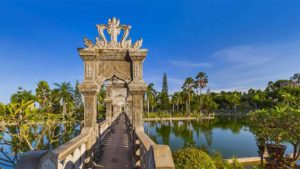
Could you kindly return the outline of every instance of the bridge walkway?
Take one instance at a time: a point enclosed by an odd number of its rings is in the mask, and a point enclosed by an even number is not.
[[[125,115],[121,115],[119,121],[113,128],[114,131],[108,136],[105,138],[103,148],[102,146],[102,151],[101,155],[99,159],[96,163],[95,169],[132,169],[133,167],[133,160],[132,155],[133,157],[131,142],[130,137],[125,121]]]

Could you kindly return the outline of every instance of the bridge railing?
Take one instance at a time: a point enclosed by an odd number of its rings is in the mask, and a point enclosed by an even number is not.
[[[131,132],[132,134],[132,139],[134,144],[133,146],[134,152],[135,164],[138,168],[145,169],[175,169],[175,166],[173,160],[171,151],[169,146],[167,145],[158,145],[146,134],[142,131],[138,131],[140,132]],[[126,122],[130,131],[132,131],[132,128],[131,123],[127,116],[126,115],[127,118]]]
[[[99,123],[98,122],[95,129],[84,127],[81,132],[78,136],[63,144],[51,151],[44,151],[46,150],[41,151],[29,152],[26,156],[26,154],[21,158],[16,167],[16,169],[36,168],[39,169],[81,169],[86,168],[85,163],[92,157],[87,157],[86,153],[89,146],[94,155],[96,152],[95,146],[101,142],[109,131],[108,131],[115,122],[111,123],[107,120],[105,120]],[[92,137],[96,139],[94,145],[90,142]]]

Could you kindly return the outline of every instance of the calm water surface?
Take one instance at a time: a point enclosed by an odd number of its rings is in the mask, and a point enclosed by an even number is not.
[[[200,120],[178,121],[171,121],[145,122],[144,125],[145,131],[156,143],[161,144],[168,144],[173,152],[184,147],[193,145],[194,146],[201,147],[206,149],[210,152],[216,151],[221,153],[224,158],[239,157],[247,157],[258,156],[256,142],[254,134],[250,131],[245,118],[229,117],[220,117],[213,120]],[[286,152],[292,152],[292,148],[289,144]]]

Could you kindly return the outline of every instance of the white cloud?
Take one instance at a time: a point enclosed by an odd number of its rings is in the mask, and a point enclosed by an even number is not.
[[[209,80],[208,87],[213,91],[219,91],[223,90],[228,91],[237,90],[242,91],[246,91],[251,88],[258,89],[264,89],[269,81],[274,81],[280,79],[289,78],[292,74],[300,71],[299,67],[300,63],[300,41],[292,41],[288,42],[283,42],[279,44],[259,44],[241,45],[233,46],[215,51],[205,59],[209,59],[208,62],[194,62],[186,58],[186,60],[171,60],[167,61],[173,66],[176,67],[173,71],[167,72],[169,88],[170,93],[180,90],[185,78],[189,76],[193,77],[193,76],[197,71],[191,68],[206,67],[214,67],[206,70],[208,75]],[[160,91],[162,83],[162,73],[159,74],[155,73],[145,75],[145,80],[149,83],[151,82],[155,84],[155,88]]]
[[[198,68],[203,67],[201,68],[206,67],[212,67],[212,64],[207,62],[195,62],[179,60],[172,60],[168,62],[170,63],[170,64],[174,66],[182,67],[187,68]]]
[[[236,64],[240,67],[245,67],[258,65],[267,63],[273,60],[275,55],[276,55],[275,51],[272,50],[272,48],[264,46],[233,46],[235,47],[231,47],[220,50],[213,53],[212,58],[216,58],[229,63]]]
[[[294,42],[275,44],[245,45],[235,46],[227,48],[214,52],[211,56],[211,58],[216,59],[214,64],[218,63],[219,67],[209,75],[212,87],[217,90],[223,89],[254,88],[265,88],[268,81],[272,80],[276,80],[284,78],[289,78],[294,72],[299,72],[300,58],[300,41],[294,41]]]

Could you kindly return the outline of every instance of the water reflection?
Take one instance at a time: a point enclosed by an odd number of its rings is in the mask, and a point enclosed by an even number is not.
[[[193,145],[194,146],[201,147],[211,152],[216,151],[220,152],[224,158],[231,158],[232,156],[241,157],[246,157],[257,156],[257,149],[255,137],[251,132],[248,127],[246,118],[236,117],[221,117],[213,120],[198,120],[176,121],[159,121],[145,122],[144,126],[145,130],[148,134],[156,143],[170,145],[171,150],[175,151],[184,147]],[[289,145],[287,152],[291,152],[291,148]]]

